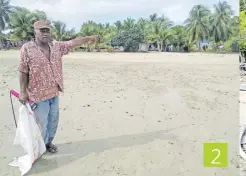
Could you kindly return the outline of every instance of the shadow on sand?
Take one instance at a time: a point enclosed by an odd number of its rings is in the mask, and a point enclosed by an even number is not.
[[[40,158],[33,166],[31,170],[27,175],[33,175],[36,173],[40,173],[50,171],[61,167],[71,163],[88,155],[92,153],[98,153],[114,148],[130,147],[130,146],[146,144],[153,141],[157,139],[164,140],[178,140],[176,136],[169,132],[183,128],[191,125],[183,125],[175,128],[164,130],[144,133],[132,135],[128,135],[113,137],[94,140],[77,141],[70,143],[58,144],[59,152],[48,159],[44,159],[44,157]],[[51,154],[44,154],[49,156]]]

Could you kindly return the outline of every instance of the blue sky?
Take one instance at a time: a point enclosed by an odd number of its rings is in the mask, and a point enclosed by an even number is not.
[[[147,18],[150,14],[154,13],[163,14],[168,17],[177,24],[181,24],[188,16],[189,12],[193,6],[198,4],[202,4],[213,10],[213,4],[220,2],[217,0],[163,0],[126,0],[122,1],[110,0],[34,0],[11,0],[12,4],[22,6],[32,10],[36,9],[40,10],[45,11],[51,20],[60,20],[66,23],[69,28],[75,28],[77,32],[79,30],[82,23],[88,20],[92,20],[98,22],[108,22],[112,23],[118,20],[123,20],[129,17],[136,18],[143,17]],[[235,12],[235,16],[239,14],[239,0],[227,0],[228,4],[230,4]]]

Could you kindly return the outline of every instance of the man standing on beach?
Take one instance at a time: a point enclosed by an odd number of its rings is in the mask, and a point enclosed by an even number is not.
[[[97,37],[91,36],[81,38],[77,38],[69,41],[63,42],[55,41],[51,43],[51,28],[49,22],[44,20],[41,20],[34,23],[35,40],[27,43],[23,45],[20,51],[20,62],[19,66],[20,78],[20,95],[19,99],[22,104],[24,104],[30,101],[36,102],[37,106],[34,110],[35,115],[37,120],[41,127],[41,132],[48,152],[55,153],[59,150],[57,148],[52,142],[56,133],[58,124],[59,116],[59,101],[58,97],[60,91],[63,92],[62,56],[67,54],[73,48],[86,44],[95,43]]]

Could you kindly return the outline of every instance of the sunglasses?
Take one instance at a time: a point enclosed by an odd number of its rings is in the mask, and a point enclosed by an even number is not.
[[[46,28],[43,28],[39,29],[41,33],[50,33],[50,29]]]

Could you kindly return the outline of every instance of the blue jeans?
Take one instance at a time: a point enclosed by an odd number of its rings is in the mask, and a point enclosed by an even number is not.
[[[55,136],[57,130],[59,118],[59,98],[57,97],[56,97],[43,101],[35,103],[37,104],[37,106],[34,110],[34,113],[37,120],[37,122],[40,126],[41,130],[40,128],[45,144],[53,143],[52,142]]]

